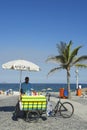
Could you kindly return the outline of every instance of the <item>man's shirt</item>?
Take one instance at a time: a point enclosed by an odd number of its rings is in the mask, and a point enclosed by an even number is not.
[[[22,94],[26,94],[30,95],[32,86],[31,83],[25,83],[25,82],[21,84],[21,92]]]

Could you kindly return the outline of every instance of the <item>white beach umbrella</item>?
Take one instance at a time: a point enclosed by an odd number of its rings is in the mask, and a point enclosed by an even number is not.
[[[51,88],[47,88],[48,91],[51,91],[53,89]]]
[[[12,60],[14,61],[10,61],[4,64],[2,64],[2,68],[5,69],[19,70],[20,72],[20,89],[21,87],[21,81],[22,71],[39,71],[40,69],[40,67],[33,63],[29,61],[23,60]]]

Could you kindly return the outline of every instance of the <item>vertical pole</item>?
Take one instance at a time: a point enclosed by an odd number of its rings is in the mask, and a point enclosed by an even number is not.
[[[19,92],[21,89],[21,84],[22,74],[22,70],[20,70],[20,85]]]
[[[22,74],[22,70],[20,70],[20,81],[19,92],[20,94],[21,86],[21,82]],[[19,102],[21,98],[21,94],[19,97]]]
[[[76,66],[76,72],[75,70],[76,74],[76,89],[78,89],[78,68]]]

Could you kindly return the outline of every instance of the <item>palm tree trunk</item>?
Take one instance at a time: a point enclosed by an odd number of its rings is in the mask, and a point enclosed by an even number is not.
[[[69,69],[67,69],[67,85],[68,95],[68,99],[71,99],[71,95],[70,86],[70,76]]]

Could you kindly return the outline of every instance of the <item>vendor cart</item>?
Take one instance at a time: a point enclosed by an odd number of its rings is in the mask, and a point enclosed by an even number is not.
[[[41,95],[39,96],[28,96],[25,95],[21,96],[21,101],[20,108],[21,110],[26,112],[26,121],[32,122],[30,121],[36,121],[34,122],[38,121],[38,120],[44,113],[46,116],[47,105],[47,101],[46,97]]]

